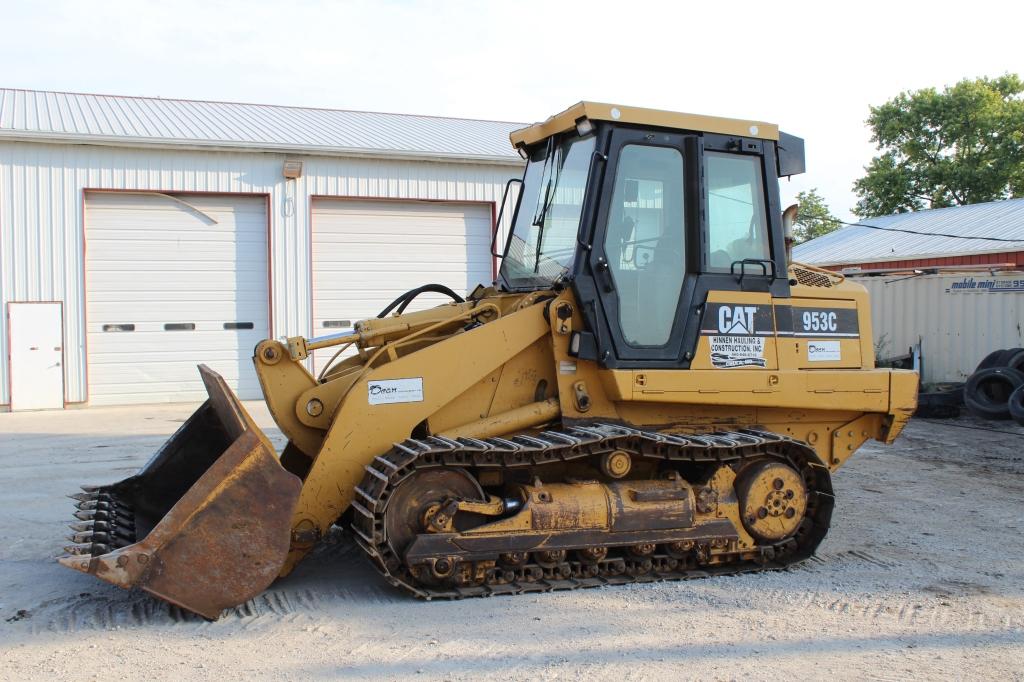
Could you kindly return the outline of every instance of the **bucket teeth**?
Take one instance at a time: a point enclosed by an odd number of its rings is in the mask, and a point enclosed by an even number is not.
[[[87,500],[78,502],[77,508],[82,510],[115,511],[126,513],[130,513],[133,509],[128,505],[102,496],[98,499]]]
[[[115,525],[127,528],[134,528],[134,520],[128,513],[98,509],[87,509],[77,511],[72,515],[82,521],[89,521],[102,522],[111,526]]]
[[[79,510],[74,513],[74,517],[84,521],[96,520],[97,521],[108,521],[110,516],[109,512],[102,510]]]
[[[70,555],[77,555],[98,556],[110,552],[110,546],[106,544],[94,543],[84,543],[67,546],[63,549]]]
[[[77,544],[64,547],[64,551],[71,555],[92,555],[92,543],[86,544]]]
[[[77,532],[95,531],[100,532],[106,532],[111,530],[111,524],[106,521],[83,521],[81,522],[69,524],[70,529]],[[126,532],[132,530],[134,526],[126,521],[122,523],[119,521],[118,525],[114,528],[123,528]]]
[[[108,543],[110,538],[108,533],[100,532],[81,532],[68,536],[68,540],[77,544],[88,543]]]
[[[102,488],[102,486],[90,485],[83,485],[79,487],[86,493],[92,493],[100,491]]]
[[[94,492],[91,493],[83,492],[81,493],[77,493],[72,495],[68,495],[69,498],[82,502],[96,499],[100,493]]]

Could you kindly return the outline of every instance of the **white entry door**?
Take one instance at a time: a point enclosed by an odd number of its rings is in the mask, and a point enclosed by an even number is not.
[[[11,410],[60,409],[64,408],[64,383],[62,321],[62,304],[58,302],[10,302],[8,306],[8,327],[10,334]]]

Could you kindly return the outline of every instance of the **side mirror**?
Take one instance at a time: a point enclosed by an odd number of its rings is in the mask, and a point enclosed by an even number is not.
[[[777,146],[777,173],[780,178],[804,173],[806,169],[804,142],[802,138],[780,131]]]

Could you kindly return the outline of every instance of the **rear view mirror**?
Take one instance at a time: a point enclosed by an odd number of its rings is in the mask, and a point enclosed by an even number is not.
[[[779,177],[787,177],[804,173],[806,169],[804,145],[804,139],[780,131],[777,147],[777,167]]]

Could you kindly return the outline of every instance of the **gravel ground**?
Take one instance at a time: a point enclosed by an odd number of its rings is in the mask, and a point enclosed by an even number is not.
[[[1024,679],[1024,427],[965,419],[950,422],[914,421],[895,446],[866,445],[835,478],[837,501],[832,530],[813,559],[785,572],[457,602],[423,603],[401,595],[377,577],[348,537],[338,532],[291,575],[260,597],[211,623],[138,593],[129,593],[55,564],[73,507],[65,496],[82,483],[103,483],[131,474],[191,411],[188,405],[0,414],[0,679],[196,678],[537,679],[763,679],[790,676],[848,679],[961,678]],[[249,405],[255,417],[280,446],[280,437],[262,404]]]

